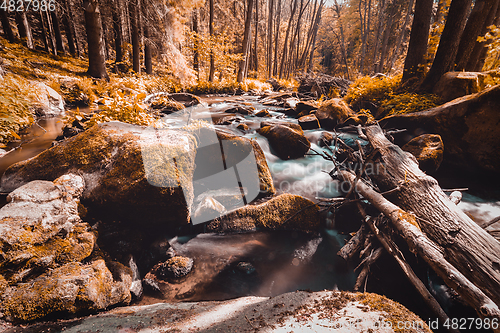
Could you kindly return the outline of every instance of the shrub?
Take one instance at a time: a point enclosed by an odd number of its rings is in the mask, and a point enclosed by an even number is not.
[[[356,80],[350,87],[344,99],[348,103],[355,109],[360,109],[363,101],[377,105],[383,100],[387,99],[399,85],[401,77],[399,76],[392,77],[384,76],[374,78],[365,76]]]

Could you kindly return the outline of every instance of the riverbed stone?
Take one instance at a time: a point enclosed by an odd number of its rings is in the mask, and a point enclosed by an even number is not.
[[[109,122],[97,125],[82,133],[60,143],[31,159],[14,164],[6,170],[1,181],[1,191],[8,192],[34,179],[51,180],[71,172],[78,173],[84,178],[86,186],[82,196],[82,201],[86,206],[95,208],[105,216],[140,221],[144,226],[159,225],[166,229],[174,228],[189,222],[189,211],[193,198],[192,179],[195,165],[196,143],[195,138],[186,131],[174,130],[163,130],[116,122]]]
[[[339,98],[333,98],[322,103],[320,107],[314,112],[320,123],[322,128],[330,130],[337,126],[337,125],[342,124],[349,119],[353,119],[355,123],[359,123],[359,120],[356,115],[349,107],[346,102]]]
[[[426,133],[439,134],[446,148],[444,152],[444,161],[466,171],[472,172],[481,170],[498,173],[500,169],[500,137],[497,132],[500,122],[500,114],[497,109],[500,104],[500,86],[498,85],[476,94],[469,95],[459,98],[437,107],[424,111],[400,115],[389,116],[379,122],[385,128],[403,128],[408,130],[400,135],[400,140],[404,143],[415,137]]]
[[[302,117],[303,116],[308,115],[313,111],[317,110],[318,108],[318,103],[315,101],[302,101],[298,102],[295,108],[298,117]]]
[[[419,168],[427,172],[435,172],[439,167],[443,159],[444,149],[444,145],[442,140],[439,135],[431,134],[423,134],[411,140],[402,147],[402,150],[409,152],[414,155],[419,163]]]
[[[309,141],[304,135],[304,133],[300,125],[294,124],[283,124],[263,123],[261,128],[257,130],[258,133],[267,138],[271,147],[276,155],[283,160],[294,159],[302,157],[308,152],[311,145]]]
[[[207,230],[214,232],[238,232],[258,230],[288,230],[315,231],[319,230],[320,225],[320,221],[318,213],[319,207],[311,201],[298,195],[285,193],[271,199],[263,203],[256,205],[248,205],[229,213],[221,218],[216,219],[207,225]]]
[[[303,130],[317,129],[321,127],[317,118],[314,114],[310,114],[312,115],[307,115],[303,116],[298,119],[299,124]]]

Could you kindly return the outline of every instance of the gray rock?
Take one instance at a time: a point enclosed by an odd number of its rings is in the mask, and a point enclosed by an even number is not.
[[[64,102],[63,98],[60,94],[50,87],[43,83],[39,82],[35,84],[35,89],[37,93],[37,100],[35,104],[35,111],[37,115],[42,116],[51,117],[59,115],[64,113]]]

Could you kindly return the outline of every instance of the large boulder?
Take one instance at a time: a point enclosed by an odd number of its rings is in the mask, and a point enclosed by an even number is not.
[[[320,221],[318,213],[319,209],[313,202],[300,196],[286,193],[273,198],[263,203],[256,205],[248,205],[232,212],[222,217],[211,222],[207,226],[207,230],[217,232],[238,232],[260,230],[289,230],[312,231],[318,231],[320,226]]]
[[[310,142],[304,135],[302,128],[297,124],[283,124],[262,122],[260,129],[257,130],[258,133],[267,138],[271,147],[277,156],[283,160],[294,159],[302,157],[309,151],[310,146]]]
[[[442,139],[439,135],[429,134],[424,134],[411,140],[402,147],[402,150],[406,151],[410,153],[415,156],[419,164],[420,169],[428,172],[432,172],[437,171],[443,159],[444,147]]]
[[[124,302],[128,303],[131,299],[130,288],[132,281],[132,274],[128,268],[109,270],[103,260],[91,261],[96,237],[87,223],[82,222],[78,214],[79,200],[85,185],[82,177],[75,175],[64,175],[53,182],[37,180],[29,183],[11,192],[7,198],[8,203],[0,211],[0,310],[9,320],[20,321],[28,321],[43,317],[53,312],[67,312],[72,313],[103,309],[109,306]],[[84,259],[90,262],[83,265]]]
[[[64,101],[62,96],[52,88],[48,86],[40,82],[33,85],[36,92],[37,97],[34,105],[35,113],[39,116],[53,117],[64,113]]]
[[[485,78],[488,76],[479,72],[446,72],[440,79],[434,88],[433,93],[439,96],[443,103],[448,102],[454,99],[482,91],[485,87]]]
[[[500,169],[500,138],[498,134],[498,130],[500,123],[500,114],[497,109],[500,104],[500,86],[494,86],[476,94],[465,96],[429,110],[407,114],[390,116],[380,122],[382,127],[403,128],[408,130],[409,137],[407,141],[413,137],[426,133],[434,133],[440,135],[446,148],[444,152],[444,161],[460,167],[465,170],[470,171],[480,169],[498,173]]]
[[[333,98],[322,103],[320,107],[314,112],[319,121],[322,128],[330,130],[337,126],[337,125],[342,124],[350,118],[356,123],[359,123],[359,120],[356,115],[349,107],[346,102],[339,98]]]
[[[86,205],[100,209],[102,214],[107,214],[111,217],[142,221],[144,225],[159,224],[166,228],[172,228],[189,223],[189,211],[193,198],[192,179],[195,165],[196,145],[195,138],[186,131],[174,130],[159,130],[117,122],[111,122],[98,125],[45,151],[31,159],[17,163],[8,168],[1,179],[1,191],[9,192],[34,179],[53,180],[67,173],[79,173],[85,180],[86,186],[81,199]]]

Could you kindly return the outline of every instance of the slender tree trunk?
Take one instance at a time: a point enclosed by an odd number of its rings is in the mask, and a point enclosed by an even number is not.
[[[54,25],[52,21],[51,15],[48,11],[44,11],[47,24],[47,30],[50,44],[53,51],[52,53],[55,55],[58,55],[58,51],[55,33],[54,30]]]
[[[200,72],[199,63],[199,37],[198,16],[198,9],[194,9],[193,11],[192,22],[192,28],[195,36],[194,41],[193,63],[193,69],[196,71],[197,75],[197,79],[199,82],[200,76],[199,70]]]
[[[153,53],[152,44],[150,38],[150,32],[148,11],[149,9],[147,0],[141,4],[142,14],[142,22],[141,24],[143,28],[144,38],[144,61],[146,74],[153,74],[152,57],[152,51]]]
[[[414,0],[410,0],[406,17],[396,42],[396,48],[393,55],[389,68],[389,72],[393,67],[399,55],[400,48],[402,47],[403,42],[405,39],[407,29],[412,13],[413,8]]]
[[[266,61],[267,77],[271,77],[272,75],[272,56],[273,46],[272,42],[273,32],[274,8],[274,0],[268,0],[268,11],[267,40]]]
[[[379,3],[378,23],[375,37],[375,41],[373,57],[372,64],[373,62],[373,71],[376,72],[378,67],[377,58],[379,54],[380,34],[381,36],[383,24],[383,19],[384,15],[383,14],[385,10],[386,4],[385,0],[381,0]]]
[[[362,19],[362,25],[364,25],[362,37],[361,55],[360,60],[360,66],[359,68],[362,75],[364,72],[364,63],[366,55],[367,41],[370,30],[371,10],[371,0],[369,0],[368,3],[367,7],[365,6],[365,18],[361,15],[361,11],[360,10],[360,15]]]
[[[480,34],[484,24],[485,18],[492,12],[494,7],[498,5],[498,0],[476,0],[474,7],[468,19],[459,45],[455,62],[457,71],[461,71],[464,70],[473,51],[477,39]]]
[[[141,70],[140,61],[140,47],[139,24],[139,19],[138,14],[139,16],[138,5],[138,0],[130,0],[129,5],[129,11],[131,27],[131,31],[133,60],[133,69],[135,73],[140,74]]]
[[[70,52],[73,56],[80,56],[80,52],[79,39],[74,23],[74,18],[72,14],[72,10],[73,6],[70,0],[63,0],[63,4],[65,8],[64,23],[66,34],[67,39]]]
[[[298,2],[298,0],[292,0],[291,9],[291,13],[285,35],[285,37],[282,55],[280,64],[279,75],[280,80],[283,76],[283,71],[288,51],[288,40],[290,32],[290,30],[292,26],[293,17],[294,17]]]
[[[49,39],[47,35],[46,23],[46,19],[43,17],[45,16],[43,12],[41,11],[39,11],[39,19],[40,23],[41,35],[44,46],[44,50],[49,53],[50,53]]]
[[[0,17],[4,33],[7,39],[12,43],[16,42],[16,38],[12,29],[10,22],[8,13],[4,10],[0,8]]]
[[[311,72],[313,67],[313,63],[314,53],[316,46],[317,35],[319,28],[319,24],[320,26],[322,12],[325,2],[326,1],[321,0],[316,17],[315,26],[313,31],[312,44],[310,53],[309,58],[308,68],[308,72]]]
[[[488,48],[486,42],[480,42],[476,40],[473,50],[470,55],[466,66],[464,70],[471,71],[482,71],[486,57]],[[495,5],[487,16],[484,22],[480,35],[483,36],[488,32],[488,27],[493,24],[497,26],[500,25],[500,3],[497,1]]]
[[[25,11],[24,10],[20,12],[16,12],[16,20],[20,37],[24,40],[25,44],[29,49],[33,49],[34,48],[32,32],[27,16]]]
[[[443,74],[453,69],[454,62],[470,10],[472,0],[453,0],[450,7],[447,19],[433,63],[422,84],[419,89],[426,92],[431,92]]]
[[[115,62],[123,62],[123,50],[122,46],[123,42],[123,37],[122,20],[121,13],[120,0],[114,0],[112,4],[113,8],[112,7],[113,23],[113,28],[115,36]]]
[[[345,72],[348,80],[349,78],[350,80],[349,68],[347,58],[347,54],[345,46],[345,41],[343,27],[341,20],[341,17],[340,8],[338,4],[337,0],[334,0],[334,4],[335,6],[334,8],[337,14],[337,20],[339,25],[340,33],[341,54],[344,61],[345,68]]]
[[[102,28],[100,12],[97,0],[84,0],[83,5],[87,35],[88,51],[89,63],[88,74],[93,77],[109,79],[106,70],[105,61],[104,44],[102,34]]]
[[[277,76],[277,70],[279,42],[280,29],[281,19],[281,5],[282,1],[278,0],[277,11],[277,17],[275,29],[274,44],[274,51],[273,72],[273,76]]]
[[[59,18],[57,14],[57,11],[50,11],[53,29],[56,43],[56,47],[58,52],[65,53],[66,51],[64,46],[63,39],[61,31]],[[57,8],[59,6],[56,6],[56,10]]]
[[[256,72],[256,78],[258,78],[258,33],[259,13],[259,0],[255,0],[255,25],[254,32],[255,30],[254,37],[254,46],[253,50],[254,50],[253,68]]]
[[[247,12],[246,16],[245,25],[244,36],[242,44],[242,53],[245,58],[239,63],[239,67],[237,77],[237,82],[243,82],[245,70],[248,60],[248,53],[249,45],[251,34],[251,24],[252,20],[253,2],[255,0],[248,0],[247,5]]]
[[[209,29],[210,37],[213,38],[214,34],[214,0],[209,0],[209,11],[210,9],[209,18]],[[209,81],[212,82],[214,81],[215,71],[215,61],[213,51],[212,49],[210,52],[210,62],[209,77]],[[250,11],[251,13],[251,9],[250,7]]]
[[[384,30],[384,35],[382,45],[381,44],[380,60],[378,64],[377,71],[381,73],[384,72],[384,67],[387,51],[390,35],[391,37],[392,31],[392,27],[394,20],[396,4],[395,1],[393,1],[386,26]]]

